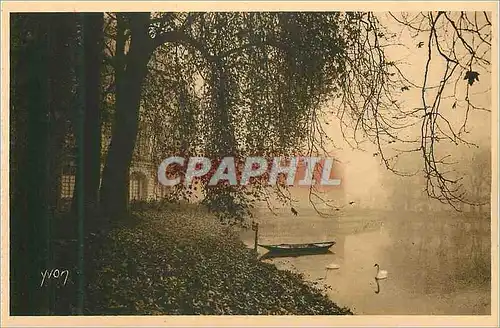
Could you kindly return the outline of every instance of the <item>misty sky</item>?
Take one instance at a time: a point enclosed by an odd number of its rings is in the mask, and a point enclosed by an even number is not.
[[[354,150],[345,142],[339,129],[339,120],[333,116],[328,118],[332,123],[323,127],[341,149],[333,151],[344,164],[344,186],[348,199],[370,200],[374,193],[385,192],[379,177],[387,171],[381,162],[379,157],[374,157],[373,153],[378,151],[375,146],[367,142],[362,145],[364,151]],[[391,32],[398,34],[394,41],[404,46],[395,46],[386,48],[386,55],[389,60],[396,61],[403,60],[406,64],[399,66],[403,73],[416,84],[421,85],[424,78],[424,73],[427,57],[427,35],[423,34],[414,38],[388,15],[380,12],[380,19],[383,25],[389,28]],[[467,140],[475,143],[482,147],[490,148],[491,128],[491,112],[473,110],[469,113],[468,122],[468,131]],[[481,106],[491,109],[491,75],[481,70],[480,81],[471,87],[471,99]],[[465,110],[460,108],[452,109],[453,99],[444,99],[441,105],[440,110],[451,123],[455,124],[454,129],[458,130],[464,120]],[[414,88],[410,88],[401,99],[405,108],[422,107],[421,98],[421,90]],[[443,62],[438,56],[434,56],[431,61],[431,73],[428,79],[434,83],[438,82],[443,71]],[[448,144],[441,147],[438,151],[457,155],[474,150],[465,146],[456,146]],[[420,132],[420,123],[413,129],[408,129],[403,132],[410,137],[418,136]],[[457,93],[463,93],[466,88],[458,88]],[[422,41],[425,45],[418,49],[417,44]],[[467,81],[461,81],[464,87]],[[418,160],[422,161],[421,157],[415,156]],[[393,146],[387,146],[388,150]]]

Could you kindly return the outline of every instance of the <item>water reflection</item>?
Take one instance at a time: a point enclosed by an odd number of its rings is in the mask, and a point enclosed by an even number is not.
[[[343,221],[312,217],[291,222],[285,218],[261,219],[260,239],[270,243],[293,242],[311,242],[318,240],[336,239],[337,244],[331,248],[332,254],[266,260],[280,267],[301,272],[311,281],[320,281],[330,285],[329,296],[340,305],[348,306],[358,314],[490,314],[490,231],[488,219],[435,213],[424,215],[420,213],[409,213],[395,217],[386,213],[371,218],[348,218]],[[378,263],[391,274],[387,279],[378,281],[374,279],[376,272],[373,263]],[[333,262],[340,264],[338,270],[325,270],[326,265]]]
[[[328,251],[321,254],[307,254],[309,255],[295,254],[280,253],[272,252],[268,252],[264,254],[259,256],[259,260],[264,260],[280,258],[294,258],[302,256],[307,256],[308,258],[316,256],[323,255],[334,254],[333,252],[329,251]]]
[[[375,279],[377,278],[374,279],[377,286],[377,288],[375,292],[377,294],[381,293],[380,292],[380,288],[379,279]]]

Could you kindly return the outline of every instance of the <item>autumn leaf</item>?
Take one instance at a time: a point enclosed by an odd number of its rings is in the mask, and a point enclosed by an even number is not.
[[[471,71],[467,71],[464,77],[464,80],[468,80],[468,84],[472,86],[475,81],[479,81],[479,77],[478,79],[479,74],[478,72],[469,70]]]

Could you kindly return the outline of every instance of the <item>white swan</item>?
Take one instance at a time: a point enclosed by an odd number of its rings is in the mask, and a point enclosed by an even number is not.
[[[328,271],[332,270],[336,270],[340,268],[340,265],[339,265],[335,263],[330,263],[332,264],[328,264],[325,268],[325,275],[323,279],[326,279],[327,277],[327,275]]]
[[[377,267],[377,275],[375,277],[376,280],[380,280],[385,279],[388,277],[388,272],[385,270],[380,270],[380,268],[378,264],[375,264],[374,267]]]
[[[332,264],[328,264],[326,267],[326,270],[335,270],[340,268],[340,265],[339,265],[335,263],[330,263]]]

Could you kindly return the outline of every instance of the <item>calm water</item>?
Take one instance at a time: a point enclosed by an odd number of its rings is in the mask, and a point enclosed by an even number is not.
[[[297,219],[287,214],[276,216],[263,212],[256,218],[259,223],[259,243],[293,243],[336,240],[337,244],[331,248],[332,254],[263,260],[273,263],[278,267],[303,273],[307,280],[332,287],[328,291],[329,297],[340,305],[350,307],[356,314],[432,314],[451,315],[490,314],[490,234],[488,218],[480,219],[476,217],[442,213],[419,214],[415,213],[398,214],[383,212],[376,213],[367,211],[345,214],[337,219],[319,217],[313,213],[306,217],[303,210]],[[377,286],[374,279],[376,273],[375,262],[390,273],[388,279],[380,281],[380,293],[375,293]],[[242,232],[242,239],[248,246],[253,245],[253,231]],[[331,263],[340,264],[340,269],[326,271],[325,266]],[[259,253],[264,254],[265,250],[259,247]]]

